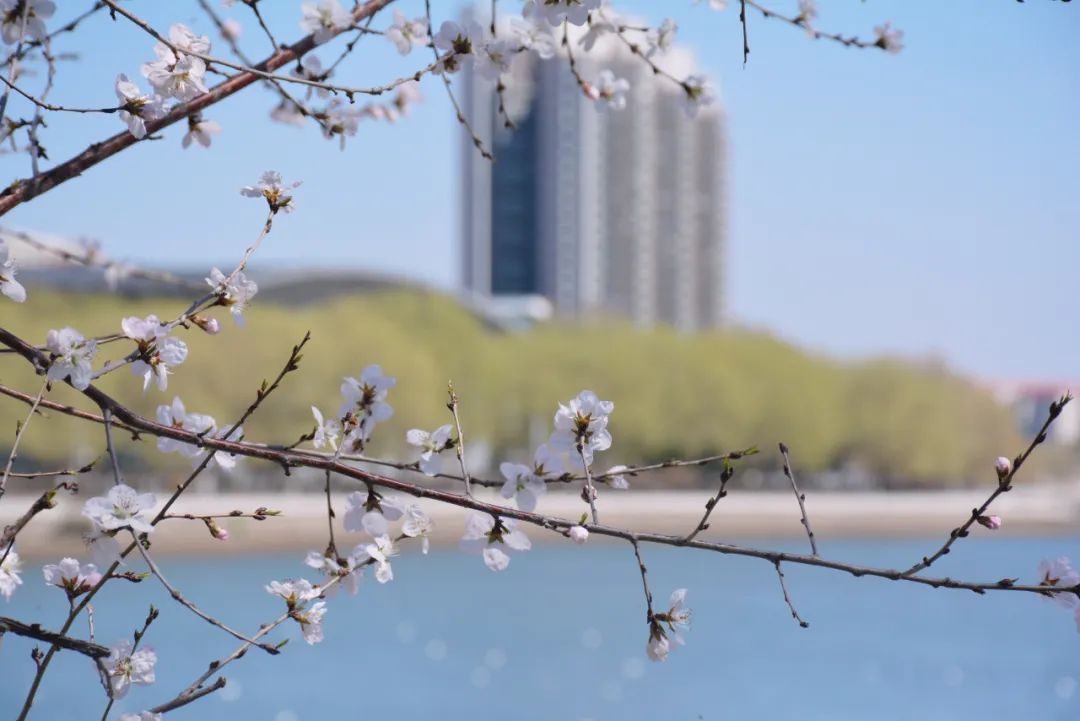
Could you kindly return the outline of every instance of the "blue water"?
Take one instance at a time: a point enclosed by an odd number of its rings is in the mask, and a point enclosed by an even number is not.
[[[772,567],[765,562],[693,551],[644,547],[652,586],[662,605],[673,588],[687,586],[694,617],[687,646],[676,649],[665,664],[650,663],[644,653],[646,630],[639,578],[629,546],[591,544],[585,547],[545,546],[515,557],[504,574],[491,573],[478,558],[446,550],[395,559],[395,581],[383,587],[367,577],[357,597],[339,594],[330,600],[325,643],[309,648],[293,623],[275,635],[293,639],[277,658],[255,650],[226,670],[229,687],[167,717],[173,720],[310,721],[317,719],[609,721],[743,720],[900,720],[1074,721],[1080,717],[1080,639],[1071,614],[1042,599],[1014,592],[985,596],[786,566],[789,589],[809,628],[801,629],[789,618]],[[189,614],[150,580],[138,585],[115,581],[102,595],[96,615],[97,638],[106,644],[129,634],[155,602],[163,613],[146,638],[160,656],[156,685],[137,687],[117,705],[111,718],[162,702],[190,682],[212,659],[231,651],[236,642]],[[281,604],[261,590],[265,581],[304,573],[301,555],[286,557],[161,559],[164,572],[200,605],[237,627],[249,629],[281,612]],[[985,580],[1014,576],[1032,579],[1039,558],[1064,554],[1080,560],[1080,537],[1043,539],[969,539],[945,559],[940,572]],[[105,699],[87,660],[66,651],[55,660],[31,719],[99,719]],[[934,540],[823,542],[823,554],[850,561],[902,567],[934,546]],[[43,585],[38,567],[27,567],[24,584],[0,613],[58,626],[66,605],[61,592]],[[33,673],[28,641],[8,636],[0,649],[0,713],[13,718]]]

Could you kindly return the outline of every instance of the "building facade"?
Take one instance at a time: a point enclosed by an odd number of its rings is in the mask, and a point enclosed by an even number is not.
[[[589,79],[605,67],[632,84],[625,110],[611,110],[584,97],[562,56],[543,61],[531,56],[517,58],[503,101],[516,127],[506,129],[494,85],[466,70],[462,74],[462,105],[473,131],[496,156],[494,163],[480,157],[467,134],[463,143],[463,286],[473,304],[512,296],[538,296],[547,299],[555,315],[574,318],[604,316],[627,318],[643,328],[662,322],[688,332],[718,326],[724,322],[723,279],[726,232],[726,149],[723,113],[716,107],[705,108],[691,120],[681,107],[681,88],[654,76],[649,66],[616,47],[579,59],[582,74]]]

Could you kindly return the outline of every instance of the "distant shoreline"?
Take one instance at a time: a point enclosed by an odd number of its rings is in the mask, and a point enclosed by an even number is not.
[[[200,521],[167,520],[151,539],[156,554],[233,554],[304,551],[326,547],[325,497],[315,494],[207,494],[183,496],[173,509],[177,513],[210,514],[239,510],[248,512],[265,505],[283,514],[260,522],[245,518],[226,519],[220,523],[231,533],[228,542],[214,541]],[[899,493],[810,492],[807,496],[807,510],[818,538],[898,538],[939,535],[943,538],[986,498],[986,489]],[[1080,534],[1080,485],[1017,488],[1001,497],[991,509],[1004,520],[998,532],[975,525],[972,536]],[[790,492],[734,491],[719,502],[701,539],[724,540],[802,537],[798,505]],[[708,491],[604,491],[599,507],[603,524],[663,533],[684,534],[694,528],[704,512]],[[86,556],[81,536],[90,526],[80,513],[81,500],[60,497],[58,507],[37,515],[18,536],[17,549],[26,558]],[[464,526],[463,510],[427,501],[420,501],[437,525],[431,539],[437,544],[456,544]],[[585,507],[575,493],[553,492],[541,498],[539,512],[568,519],[578,519]],[[33,497],[8,495],[0,508],[0,524],[8,525],[33,502]],[[526,526],[527,533],[534,542],[563,542],[557,534]],[[341,546],[350,547],[361,539],[359,534],[342,532]],[[479,499],[499,503],[506,502],[491,492],[483,492]],[[335,502],[340,526],[344,504],[340,496]]]

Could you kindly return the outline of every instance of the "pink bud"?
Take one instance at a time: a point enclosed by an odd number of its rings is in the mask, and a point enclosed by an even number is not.
[[[218,526],[212,518],[206,518],[204,521],[211,536],[216,539],[222,541],[227,541],[229,538],[229,534],[227,530]]]
[[[212,335],[218,334],[221,330],[219,321],[215,318],[208,319],[203,327],[204,331]]]
[[[978,516],[976,520],[981,525],[991,530],[996,530],[1000,528],[1002,523],[1001,517],[994,515],[989,516]]]
[[[1004,478],[1011,472],[1012,466],[1011,461],[1006,457],[997,457],[995,464],[995,468],[999,478]]]
[[[589,536],[589,531],[581,525],[576,525],[569,528],[568,533],[571,540],[575,543],[579,545],[585,544]]]

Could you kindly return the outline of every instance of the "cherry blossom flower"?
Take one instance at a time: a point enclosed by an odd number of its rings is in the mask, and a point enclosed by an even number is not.
[[[695,5],[701,4],[703,2],[707,2],[709,8],[715,11],[721,11],[727,8],[727,0],[693,0]]]
[[[136,317],[127,317],[122,320],[121,325],[124,335],[137,342],[140,358],[132,363],[132,373],[144,378],[143,390],[146,391],[152,378],[156,378],[158,389],[164,391],[167,387],[167,376],[171,373],[170,367],[183,363],[188,353],[187,345],[182,340],[168,336],[168,332],[155,315],[151,314],[144,319]]]
[[[157,42],[153,48],[157,60],[143,64],[141,72],[158,94],[185,102],[193,99],[207,90],[203,81],[206,71],[206,63],[201,58],[179,52],[162,42]],[[196,36],[183,25],[175,24],[170,28],[170,42],[179,49],[194,53],[207,53],[211,47],[207,36]]]
[[[554,418],[555,429],[550,438],[550,444],[556,451],[569,453],[573,456],[579,454],[584,455],[586,464],[591,464],[594,452],[609,449],[612,442],[611,434],[607,431],[608,417],[615,407],[611,401],[600,401],[594,392],[586,390],[580,393],[566,405],[561,404]]]
[[[57,564],[50,564],[43,567],[43,573],[46,584],[56,586],[65,590],[69,598],[73,598],[88,591],[101,580],[102,575],[94,564],[81,564],[75,558],[64,558]]]
[[[15,44],[25,37],[35,40],[44,40],[47,35],[45,21],[52,17],[57,7],[52,0],[0,0],[0,34],[6,44]]]
[[[352,15],[342,7],[338,0],[320,0],[316,3],[303,3],[302,8],[302,18],[299,25],[305,32],[311,33],[316,44],[325,43],[338,33],[352,25]]]
[[[569,538],[575,543],[579,545],[583,545],[587,542],[589,535],[589,531],[581,525],[576,525],[569,528],[568,531]]]
[[[265,586],[265,590],[272,595],[278,596],[284,599],[290,609],[319,596],[321,591],[305,579],[289,579],[284,581],[273,581]]]
[[[132,684],[147,685],[155,682],[155,674],[154,667],[157,661],[156,652],[150,648],[140,648],[136,650],[132,642],[125,640],[111,646],[112,653],[105,662],[112,686],[114,698],[119,699],[125,697]]]
[[[336,98],[327,105],[321,116],[322,120],[321,128],[324,138],[329,139],[339,137],[340,149],[344,150],[347,137],[354,137],[359,128],[359,122],[364,111]]]
[[[1038,566],[1041,585],[1069,588],[1080,585],[1080,575],[1072,567],[1069,559],[1065,557],[1051,560],[1042,560]],[[1076,593],[1072,592],[1051,593],[1051,599],[1060,606],[1066,609],[1071,609],[1077,606],[1080,601]]]
[[[218,303],[228,308],[238,326],[244,326],[243,312],[252,298],[258,293],[258,286],[256,282],[250,279],[241,271],[236,271],[228,277],[217,268],[213,267],[206,282],[218,295]]]
[[[383,497],[375,492],[364,493],[357,491],[346,495],[346,511],[343,523],[346,531],[363,531],[374,537],[389,533],[389,522],[399,520],[405,514],[405,504],[395,496]]]
[[[487,567],[493,571],[502,571],[508,567],[511,560],[503,548],[523,552],[531,549],[531,542],[523,532],[517,529],[513,519],[495,518],[487,514],[473,512],[467,518],[465,532],[459,544],[461,550],[472,553],[480,552]]]
[[[298,127],[303,127],[306,123],[306,118],[304,114],[293,101],[283,100],[270,112],[271,119],[277,122]]]
[[[155,503],[154,494],[139,494],[132,488],[124,484],[118,484],[110,488],[106,496],[93,497],[86,501],[81,513],[88,518],[100,529],[107,531],[126,527],[137,533],[151,533],[154,529],[151,523],[152,515],[151,511]]]
[[[596,42],[606,35],[612,34],[616,32],[616,26],[612,23],[604,19],[599,19],[590,23],[588,31],[577,41],[585,52],[591,52],[595,46]]]
[[[405,15],[396,9],[393,14],[394,18],[393,24],[387,29],[385,35],[387,39],[394,43],[400,55],[407,55],[415,45],[421,47],[427,45],[430,41],[428,24],[425,18],[419,17],[409,21]]]
[[[272,214],[279,212],[290,213],[295,209],[294,198],[286,192],[298,187],[302,184],[299,180],[288,186],[282,186],[282,176],[277,171],[265,171],[257,184],[241,188],[241,194],[247,197],[264,198],[267,202]]]
[[[589,95],[595,100],[606,100],[606,107],[616,110],[624,109],[627,101],[626,96],[630,88],[629,82],[623,78],[616,78],[613,72],[609,70],[602,70],[599,75],[596,83],[591,86],[593,92]]]
[[[547,24],[539,25],[531,20],[517,17],[509,17],[507,26],[509,33],[516,44],[516,49],[533,51],[539,58],[548,59],[554,57],[558,42]]]
[[[188,414],[182,401],[179,397],[175,397],[170,405],[158,405],[156,416],[158,423],[173,428],[183,430],[202,435],[211,434],[216,428],[216,422],[211,416],[203,414]],[[163,436],[159,436],[156,443],[159,451],[167,453],[178,452],[190,458],[194,458],[201,453],[201,449],[192,444]]]
[[[412,504],[405,510],[405,517],[401,529],[402,534],[411,538],[421,538],[421,552],[426,555],[429,551],[430,543],[429,535],[434,526],[433,522],[428,515],[423,512],[418,505]]]
[[[680,645],[685,643],[681,632],[689,628],[691,613],[690,609],[685,606],[685,598],[688,591],[684,588],[675,590],[670,597],[668,612],[654,614],[650,622],[650,634],[646,649],[648,657],[655,661],[665,661],[671,649],[671,640]],[[671,639],[668,635],[669,630],[671,634]],[[667,629],[663,628],[666,623]]]
[[[310,645],[320,642],[324,639],[323,622],[326,611],[326,601],[319,601],[306,608],[293,611],[291,615],[300,625],[304,639]]]
[[[463,62],[471,58],[476,48],[484,43],[485,33],[482,27],[476,22],[469,22],[464,27],[452,21],[444,21],[432,41],[436,48],[443,51],[440,66],[440,72],[451,73],[457,72]]]
[[[573,25],[580,26],[586,24],[590,11],[599,9],[603,0],[529,0],[523,12],[527,14],[537,13],[552,25],[557,26],[562,24],[564,20]]]
[[[91,531],[83,535],[83,540],[96,565],[101,568],[108,568],[114,563],[121,563],[119,542],[115,538],[113,534],[104,532],[101,528],[94,526]]]
[[[298,68],[293,68],[291,74],[296,77],[319,83],[326,81],[332,76],[332,71],[324,71],[320,60],[315,54],[309,54],[303,58]],[[308,85],[306,89],[305,99],[310,99],[313,94],[321,98],[327,98],[331,95],[329,89],[322,87],[315,87]]]
[[[710,86],[702,76],[692,75],[683,80],[682,87],[685,93],[681,97],[681,102],[686,115],[691,118],[695,117],[701,108],[711,104],[714,100],[714,94]]]
[[[411,105],[424,99],[419,90],[419,83],[414,80],[410,80],[398,86],[393,102],[394,108],[402,115],[406,115],[410,109]]]
[[[26,299],[26,290],[15,278],[16,268],[14,261],[9,258],[9,252],[6,244],[0,239],[0,293],[18,303],[23,303]]]
[[[21,564],[19,554],[13,549],[13,544],[9,544],[6,550],[6,556],[0,564],[0,595],[3,595],[6,600],[10,600],[15,590],[22,582],[20,575],[20,568]],[[0,552],[0,556],[4,556],[4,552]]]
[[[452,436],[452,427],[449,423],[429,432],[419,429],[412,429],[406,432],[406,442],[411,445],[422,449],[418,467],[425,475],[434,476],[439,472],[441,466],[440,455],[443,451],[451,448],[455,445]]]
[[[398,554],[399,550],[389,535],[381,535],[374,538],[372,543],[358,545],[354,551],[354,555],[359,563],[371,558],[376,564],[375,576],[378,583],[383,584],[393,580],[393,572],[389,559]]]
[[[511,46],[507,41],[494,39],[486,39],[483,43],[476,45],[474,49],[475,62],[474,66],[477,73],[483,77],[495,81],[502,73],[509,71],[513,53]]]
[[[344,400],[340,413],[343,423],[343,427],[348,429],[347,440],[351,446],[361,448],[369,439],[376,424],[387,420],[393,416],[393,408],[385,401],[388,391],[396,385],[396,378],[384,375],[379,365],[370,365],[362,371],[359,380],[348,376],[344,379],[341,389]]]
[[[211,147],[212,136],[219,134],[221,131],[221,126],[217,122],[209,120],[204,120],[199,114],[194,114],[188,117],[188,130],[182,138],[182,148],[187,148],[191,145],[193,141],[205,148]]]
[[[335,592],[338,586],[343,586],[353,595],[357,594],[363,575],[363,568],[357,568],[358,559],[354,555],[341,559],[334,558],[317,551],[310,551],[305,559],[305,564],[325,574],[327,581],[339,576],[343,579],[327,590],[326,594],[330,595]]]
[[[616,465],[608,469],[599,480],[613,489],[620,490],[625,490],[629,488],[629,484],[624,474],[630,469],[624,465]]]
[[[903,32],[892,28],[890,21],[886,21],[883,25],[875,27],[874,31],[877,37],[875,44],[884,50],[892,54],[898,54],[903,48]]]
[[[119,112],[119,117],[127,126],[131,135],[137,139],[142,139],[146,134],[146,121],[154,121],[164,116],[166,112],[160,96],[152,96],[144,95],[135,83],[129,80],[125,74],[121,73],[116,78],[115,92],[122,108]]]
[[[668,51],[674,43],[678,25],[668,17],[659,28],[651,29],[646,33],[646,41],[649,47],[646,53],[646,57],[651,57],[656,54],[662,54]]]
[[[59,330],[50,330],[47,335],[46,347],[53,356],[46,377],[51,381],[70,378],[71,385],[78,390],[86,390],[92,379],[92,360],[97,348],[95,341],[86,339],[72,327],[66,327]]]
[[[312,406],[311,409],[316,422],[316,427],[312,439],[312,443],[315,448],[321,448],[325,445],[337,450],[337,438],[340,432],[340,423],[336,420],[325,421],[321,412],[316,406]]]
[[[241,456],[221,450],[216,450],[205,454],[211,458],[211,462],[216,464],[222,469],[226,471],[234,471]],[[237,442],[243,439],[244,432],[242,426],[238,426],[230,431],[227,429],[212,432],[212,436],[216,439]],[[202,460],[202,458],[193,461],[193,466],[197,466]]]
[[[521,510],[531,512],[535,509],[538,497],[546,493],[547,488],[543,477],[535,475],[532,467],[522,464],[505,462],[500,465],[500,471],[506,480],[500,490],[500,495],[507,499],[514,498],[516,506]]]
[[[817,19],[818,13],[815,0],[799,0],[798,4],[799,10],[798,19],[809,28],[812,23]]]

